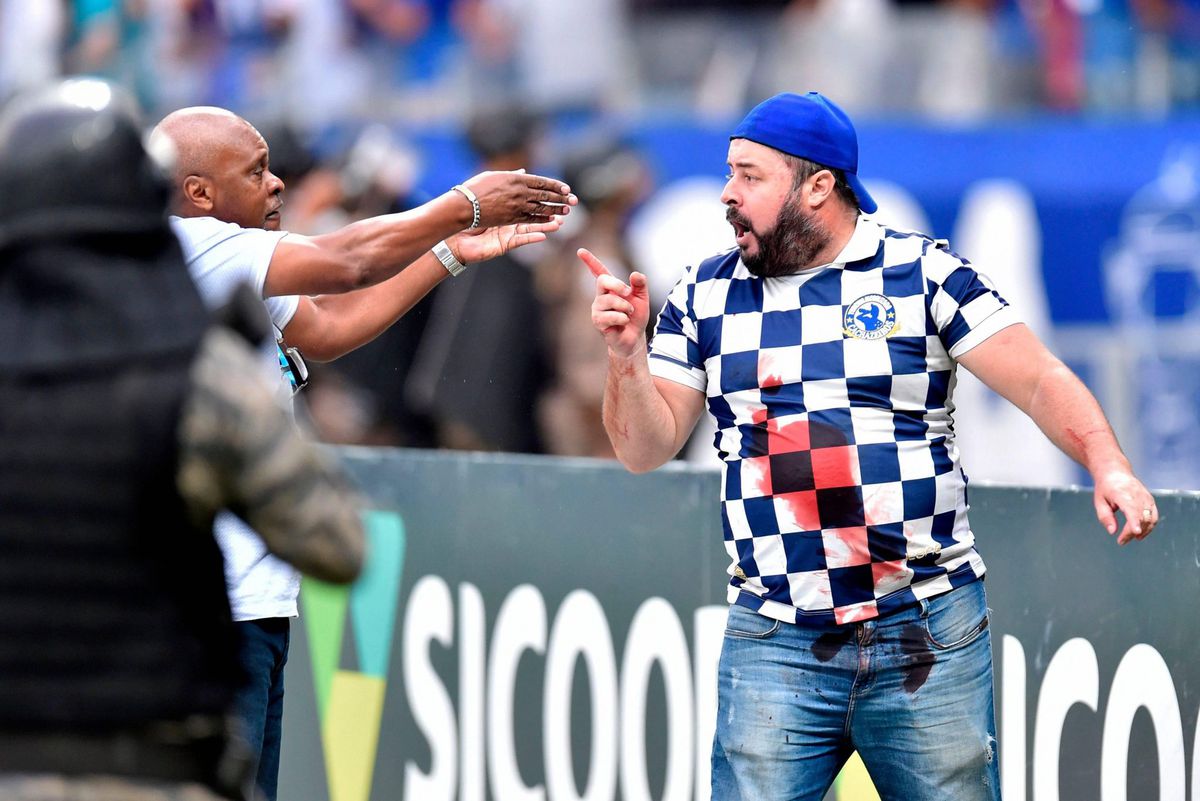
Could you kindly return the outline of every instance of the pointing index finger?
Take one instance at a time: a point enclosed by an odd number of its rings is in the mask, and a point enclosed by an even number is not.
[[[577,249],[578,256],[588,268],[593,275],[598,278],[607,275],[611,275],[603,263],[588,250],[584,248]]]

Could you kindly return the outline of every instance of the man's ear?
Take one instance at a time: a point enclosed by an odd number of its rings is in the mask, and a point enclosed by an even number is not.
[[[810,187],[808,195],[808,205],[813,208],[819,207],[834,195],[836,180],[831,170],[824,169],[813,174],[808,181]]]
[[[185,201],[191,205],[203,211],[212,211],[214,204],[212,185],[207,179],[196,175],[189,175],[183,180],[182,189]]]

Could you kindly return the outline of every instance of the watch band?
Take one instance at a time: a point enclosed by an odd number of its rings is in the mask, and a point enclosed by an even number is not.
[[[455,256],[444,239],[433,246],[432,251],[435,256],[452,276],[456,276],[462,273],[466,269],[466,265],[460,262]]]

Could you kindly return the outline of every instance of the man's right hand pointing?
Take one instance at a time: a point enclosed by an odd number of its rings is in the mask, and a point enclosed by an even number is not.
[[[609,349],[614,355],[627,358],[646,351],[645,331],[649,316],[649,296],[646,276],[638,272],[632,273],[628,285],[613,276],[601,261],[589,251],[581,248],[576,253],[596,278],[596,296],[592,305],[592,323],[603,334]]]

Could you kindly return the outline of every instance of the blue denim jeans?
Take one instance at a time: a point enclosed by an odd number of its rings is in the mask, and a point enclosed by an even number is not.
[[[712,801],[821,801],[849,754],[857,749],[883,801],[998,801],[1000,795],[994,719],[991,648],[983,581],[978,581],[878,619],[840,626],[810,627],[777,622],[740,606],[731,606],[719,667],[719,709],[712,758]]]
[[[290,621],[286,618],[272,618],[239,622],[235,624],[239,637],[239,660],[245,673],[245,683],[236,695],[235,703],[245,736],[253,754],[257,756],[256,785],[266,801],[275,801],[277,793],[282,727],[284,688],[284,669],[287,660],[290,637]]]

